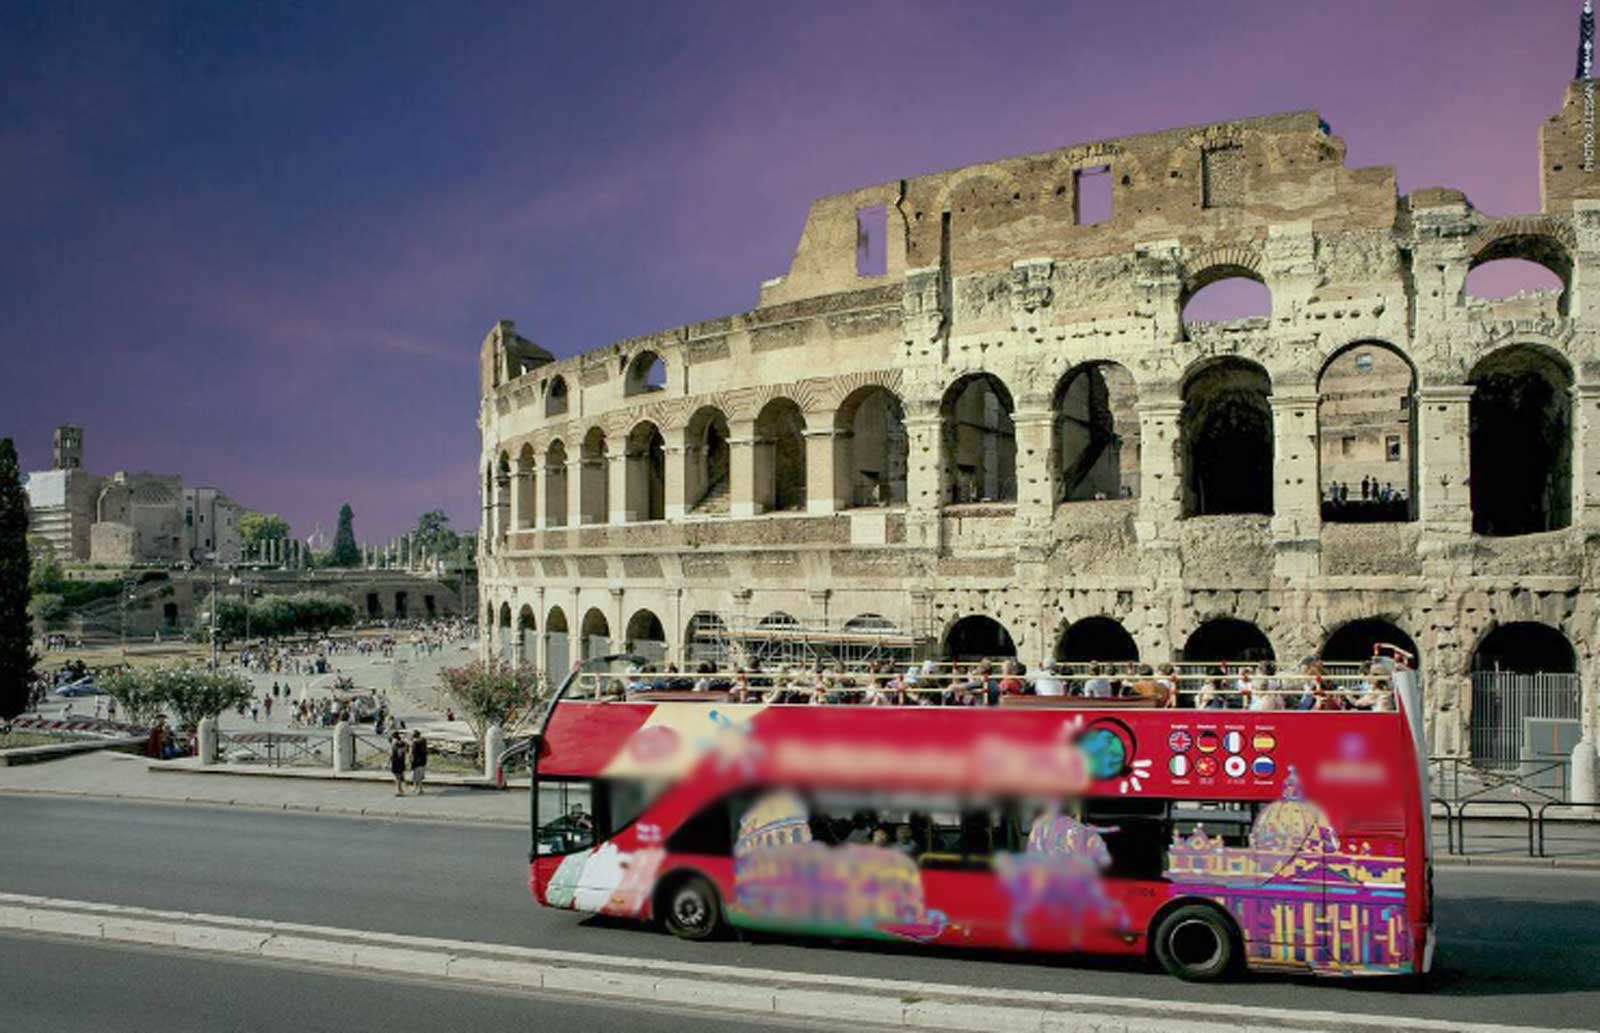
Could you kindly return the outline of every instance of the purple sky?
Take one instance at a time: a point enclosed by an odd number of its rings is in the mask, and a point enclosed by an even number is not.
[[[0,363],[0,436],[16,436],[26,469],[48,466],[50,428],[62,421],[83,424],[90,469],[151,469],[222,487],[247,506],[281,512],[304,534],[352,502],[358,538],[386,538],[437,506],[467,529],[475,524],[476,348],[498,317],[560,355],[751,306],[759,280],[785,272],[811,199],[849,188],[1015,154],[1168,127],[1315,107],[1347,143],[1351,165],[1396,165],[1401,189],[1453,185],[1491,214],[1537,209],[1537,127],[1557,109],[1575,60],[1577,0],[1478,0],[1047,3],[592,4],[78,3],[9,1],[0,11]]]

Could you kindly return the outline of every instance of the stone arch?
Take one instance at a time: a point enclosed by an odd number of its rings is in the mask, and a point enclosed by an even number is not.
[[[1573,266],[1573,246],[1546,220],[1511,219],[1496,223],[1482,230],[1474,240],[1475,248],[1467,270],[1469,280],[1475,271],[1493,263],[1511,260],[1531,263],[1552,273],[1560,281],[1560,291],[1556,300],[1556,315],[1568,315]],[[1462,300],[1469,296],[1468,283],[1464,278],[1462,288]]]
[[[1273,421],[1270,403],[1271,381],[1265,369],[1253,362],[1232,356],[1198,362],[1184,378],[1182,389],[1183,408],[1180,424],[1184,516],[1273,512]]]
[[[1330,631],[1319,652],[1320,659],[1329,662],[1360,662],[1368,660],[1375,655],[1375,647],[1379,645],[1391,645],[1399,647],[1417,658],[1416,667],[1421,670],[1420,652],[1413,638],[1387,617],[1375,616],[1349,620]]]
[[[835,410],[833,444],[836,499],[845,507],[880,506],[901,506],[905,505],[909,445],[903,406],[898,396],[882,385],[866,385],[850,393]]]
[[[513,621],[512,612],[509,602],[502,602],[499,613],[499,655],[501,660],[508,662],[513,660],[515,647],[512,633]]]
[[[1572,470],[1572,371],[1565,359],[1548,347],[1517,343],[1493,351],[1475,365],[1468,379],[1475,389],[1469,404],[1469,476],[1474,532],[1502,537],[1566,528],[1571,520]]]
[[[492,544],[497,532],[496,523],[498,513],[495,501],[495,462],[492,458],[485,468],[482,499],[484,518],[484,533],[486,551],[492,551]]]
[[[633,613],[626,627],[626,640],[623,647],[624,651],[644,656],[657,663],[665,663],[668,651],[667,637],[663,624],[652,610],[641,608]]]
[[[1182,653],[1183,661],[1192,663],[1255,662],[1277,659],[1269,638],[1255,623],[1234,617],[1226,616],[1212,618],[1200,623],[1186,639]]]
[[[570,636],[567,617],[562,607],[555,605],[548,610],[545,621],[545,672],[553,687],[558,686],[573,662],[570,653]]]
[[[1084,618],[1063,627],[1058,637],[1055,649],[1055,659],[1060,662],[1137,662],[1140,658],[1137,642],[1121,623],[1111,616],[1097,615]]]
[[[1117,362],[1096,360],[1072,367],[1058,382],[1053,400],[1054,426],[1051,471],[1055,484],[1055,502],[1135,497],[1139,494],[1140,438],[1137,385],[1130,371]]]
[[[969,615],[955,620],[946,631],[943,639],[944,655],[950,661],[965,661],[995,658],[1013,658],[1017,656],[1015,641],[1007,628],[994,618],[984,615]]]
[[[943,496],[946,503],[991,502],[1015,502],[1017,497],[1016,440],[1012,395],[1000,378],[988,372],[973,372],[954,381],[945,392],[940,407],[944,475]]]
[[[554,375],[546,386],[544,414],[548,418],[566,414],[569,408],[569,392],[566,379],[560,375]]]
[[[1336,522],[1409,521],[1417,518],[1416,405],[1417,376],[1414,364],[1402,350],[1384,341],[1358,340],[1336,349],[1323,363],[1317,379],[1319,480],[1322,520]]]
[[[623,392],[626,397],[666,390],[668,368],[665,361],[656,351],[647,349],[637,353],[626,362],[623,384]]]
[[[1470,750],[1474,763],[1490,767],[1510,767],[1528,759],[1538,760],[1542,750],[1530,755],[1523,749],[1530,732],[1529,719],[1565,723],[1575,731],[1581,720],[1582,693],[1578,655],[1570,640],[1560,629],[1541,621],[1515,621],[1493,624],[1478,640],[1471,659],[1471,707],[1468,724]]]
[[[604,524],[609,518],[609,476],[606,432],[598,425],[589,429],[582,442],[580,455],[579,491],[580,521],[581,525]]]
[[[642,421],[633,427],[626,438],[625,463],[626,514],[628,522],[665,520],[665,440],[659,428],[652,422]]]
[[[531,663],[536,654],[534,638],[537,632],[536,619],[531,605],[525,603],[519,610],[517,621],[517,658],[523,662]]]
[[[757,415],[754,426],[755,450],[753,497],[757,512],[804,511],[807,505],[807,470],[804,414],[800,406],[791,399],[779,396],[768,401]]]
[[[685,433],[684,464],[685,498],[689,512],[711,515],[719,515],[728,513],[731,490],[731,460],[729,423],[726,415],[719,407],[709,405],[698,408],[688,422]]]
[[[534,528],[536,523],[535,505],[536,491],[535,455],[531,443],[524,443],[519,452],[516,465],[513,505],[515,529],[522,530]]]
[[[565,445],[559,438],[550,443],[545,452],[545,479],[546,489],[545,512],[545,526],[549,528],[566,527],[569,506],[568,495],[568,459]]]
[[[702,610],[697,612],[690,617],[685,626],[682,651],[686,664],[710,663],[720,668],[728,666],[730,662],[726,633],[727,629],[726,623],[720,615],[714,612]]]
[[[613,651],[609,622],[603,612],[597,607],[592,607],[585,612],[580,628],[583,656],[585,660],[607,655]]]

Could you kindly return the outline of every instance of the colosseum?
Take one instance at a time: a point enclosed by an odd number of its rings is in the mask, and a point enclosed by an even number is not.
[[[1425,678],[1433,752],[1513,762],[1530,729],[1570,744],[1596,731],[1594,674],[1600,637],[1600,324],[1583,306],[1587,285],[1600,292],[1600,178],[1595,177],[1593,83],[1577,80],[1540,131],[1540,212],[1491,218],[1452,188],[1398,192],[1393,168],[1347,168],[1343,141],[1310,111],[1100,141],[867,187],[814,202],[787,274],[762,283],[753,309],[557,358],[500,321],[480,349],[483,648],[557,672],[581,657],[627,647],[683,664],[759,650],[868,657],[1015,655],[1029,665],[1049,659],[1359,658],[1379,639],[1415,649]],[[1219,281],[1244,279],[1267,300],[1263,315],[1209,321],[1186,317],[1192,298]],[[1502,259],[1537,263],[1560,285],[1491,299],[1469,290],[1469,273]]]

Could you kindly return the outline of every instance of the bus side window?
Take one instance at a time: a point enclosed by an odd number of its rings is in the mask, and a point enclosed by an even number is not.
[[[928,836],[931,847],[918,858],[922,867],[941,869],[989,869],[1000,816],[990,808],[957,812],[935,812],[928,816]]]
[[[1084,809],[1084,822],[1098,830],[1110,856],[1110,864],[1104,874],[1110,878],[1159,879],[1164,875],[1167,847],[1172,827],[1163,801],[1087,800]]]
[[[712,856],[728,856],[732,854],[733,840],[732,808],[729,799],[725,798],[707,805],[677,828],[668,838],[666,846],[669,852]]]
[[[563,855],[593,846],[598,829],[603,825],[604,816],[596,814],[591,782],[585,781],[567,781],[539,780],[536,805],[539,827],[535,837],[538,855]]]

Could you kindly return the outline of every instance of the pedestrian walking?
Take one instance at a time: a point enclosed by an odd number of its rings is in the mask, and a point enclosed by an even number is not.
[[[422,795],[428,757],[428,744],[420,729],[412,732],[410,747],[410,757],[412,785],[416,795]]]
[[[408,753],[406,744],[397,732],[391,736],[389,760],[391,773],[396,786],[395,795],[404,796],[404,783]]]

